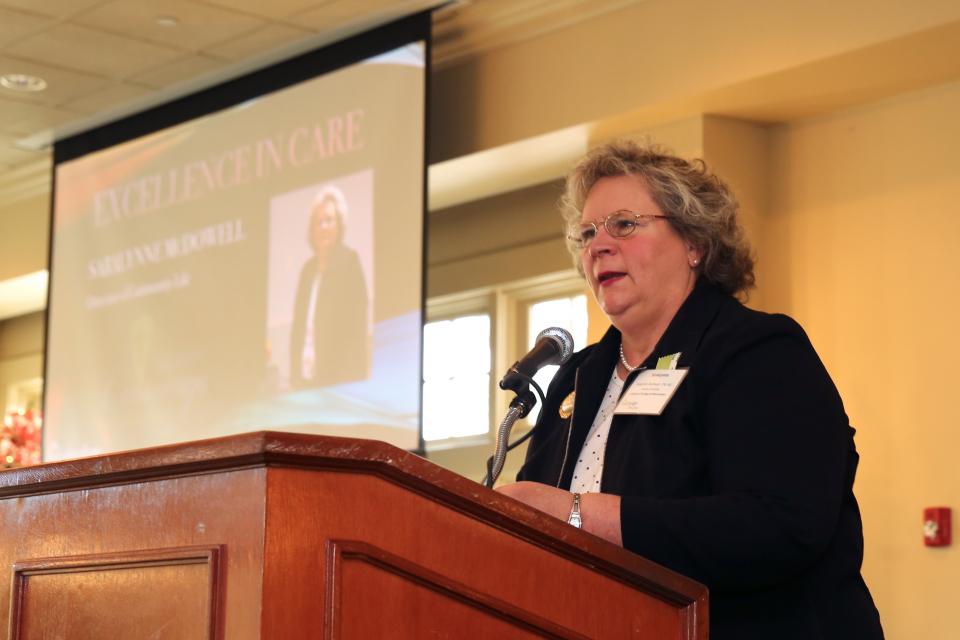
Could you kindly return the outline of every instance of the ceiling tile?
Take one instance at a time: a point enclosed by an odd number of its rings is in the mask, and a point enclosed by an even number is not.
[[[440,3],[435,0],[396,0],[392,1],[378,0],[330,0],[332,1],[296,14],[295,19],[298,24],[317,30],[333,30],[354,25],[361,22],[366,23],[376,21],[392,20],[424,9]]]
[[[0,133],[17,138],[30,135],[43,130],[56,128],[78,119],[81,115],[76,112],[60,109],[56,109],[34,104],[7,99],[0,99]]]
[[[283,19],[298,13],[327,5],[336,0],[271,0],[266,2],[262,0],[206,0],[211,4],[227,7],[257,15],[277,19]],[[390,5],[392,0],[375,0],[380,4],[386,6]]]
[[[265,53],[304,39],[313,35],[310,31],[279,24],[269,24],[248,34],[206,49],[205,52],[227,59],[235,61]]]
[[[133,77],[132,80],[158,89],[176,85],[223,68],[229,63],[202,55],[191,55],[176,60]]]
[[[75,22],[130,36],[194,51],[231,39],[255,29],[265,23],[264,19],[223,8],[182,0],[114,0],[90,10],[75,18]],[[180,24],[172,27],[161,26],[156,22],[158,16],[176,17]]]
[[[29,35],[49,25],[53,22],[52,18],[21,12],[0,7],[0,46],[4,46],[19,39]]]
[[[64,67],[82,70],[115,78],[127,77],[161,65],[179,56],[181,52],[171,48],[70,24],[60,24],[54,27],[18,42],[6,49],[13,55]]]
[[[322,6],[303,11],[297,14],[297,22],[310,28],[320,30],[333,29],[341,26],[353,18],[369,17],[390,9],[392,5],[402,5],[404,2],[384,2],[380,0],[334,0]]]
[[[0,55],[0,75],[10,73],[19,73],[37,76],[48,82],[45,91],[25,93],[0,88],[0,99],[7,98],[19,101],[55,106],[67,101],[92,92],[111,82],[106,78],[63,69],[31,61]]]
[[[93,113],[115,109],[120,105],[129,104],[153,94],[155,91],[151,88],[136,85],[124,82],[126,83],[113,83],[93,92],[67,102],[62,105],[64,108],[85,113]]]
[[[60,19],[69,17],[102,1],[103,0],[0,0],[0,6],[21,9]]]

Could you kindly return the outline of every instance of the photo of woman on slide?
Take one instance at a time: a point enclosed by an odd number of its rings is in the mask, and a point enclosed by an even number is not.
[[[307,239],[313,254],[304,264],[300,272],[294,304],[290,343],[290,381],[293,388],[327,386],[361,380],[368,376],[369,351],[368,338],[368,292],[358,253],[343,243],[348,210],[343,191],[329,184],[319,191],[313,200],[307,232]]]

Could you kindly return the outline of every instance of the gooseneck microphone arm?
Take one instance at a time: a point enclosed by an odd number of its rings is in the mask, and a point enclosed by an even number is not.
[[[491,489],[502,471],[509,448],[508,441],[509,435],[515,422],[529,413],[537,401],[531,391],[526,390],[523,394],[516,396],[512,402],[497,431],[495,451],[487,460],[487,469],[483,484]]]
[[[527,415],[536,403],[536,399],[528,386],[533,385],[543,403],[543,391],[531,377],[543,366],[565,363],[573,353],[573,340],[569,332],[561,328],[553,327],[544,330],[538,335],[533,348],[510,368],[501,380],[499,384],[502,389],[515,391],[516,395],[498,429],[494,454],[487,460],[487,472],[483,480],[485,486],[492,488],[503,468],[507,452],[520,442],[510,446],[508,442],[510,432],[516,420]]]

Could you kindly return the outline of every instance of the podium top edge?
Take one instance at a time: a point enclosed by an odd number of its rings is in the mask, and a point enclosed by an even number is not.
[[[404,467],[426,462],[415,455],[384,442],[362,439],[268,431],[248,433],[99,455],[0,471],[0,498],[63,489],[65,484],[98,484],[162,478],[169,476],[275,464],[338,467],[354,465],[399,465]]]

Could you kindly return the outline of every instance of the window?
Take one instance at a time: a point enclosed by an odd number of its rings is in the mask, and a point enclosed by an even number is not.
[[[490,451],[499,424],[505,414],[514,394],[499,389],[497,382],[512,364],[532,347],[537,334],[546,327],[557,326],[571,331],[576,349],[586,345],[587,325],[587,301],[582,278],[573,271],[546,275],[505,285],[432,298],[427,302],[427,322],[424,327],[423,419],[423,436],[427,449],[435,459],[451,459],[454,450],[479,449],[471,454],[478,460]],[[535,379],[545,391],[557,367],[550,367],[538,373]],[[518,437],[533,423],[518,421],[511,439]]]
[[[424,328],[423,400],[423,437],[425,441],[485,434],[490,430],[490,415],[491,324],[489,314],[472,314],[427,323]]]
[[[527,348],[532,348],[540,331],[549,327],[559,327],[565,329],[572,334],[575,350],[586,345],[588,319],[587,308],[587,300],[584,294],[546,300],[530,304],[527,308]],[[559,367],[554,364],[541,369],[533,378],[545,393],[549,384]],[[540,411],[539,402],[526,418],[530,424],[534,424]]]

